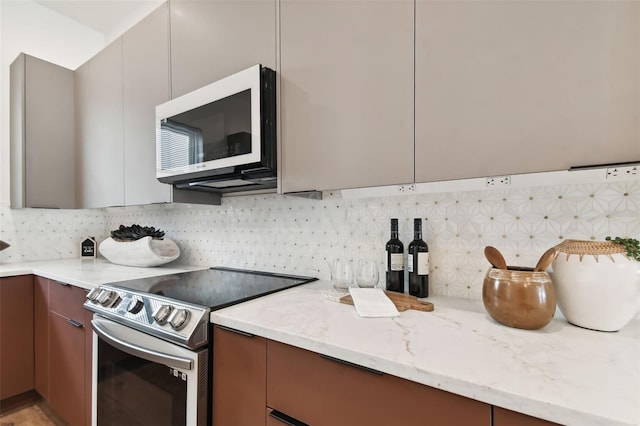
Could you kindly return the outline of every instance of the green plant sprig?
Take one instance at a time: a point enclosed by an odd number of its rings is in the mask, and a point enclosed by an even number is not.
[[[626,250],[626,255],[631,258],[637,260],[635,261],[640,261],[640,241],[636,239],[632,238],[626,238],[616,237],[613,239],[608,236],[605,239],[614,243],[624,246]]]

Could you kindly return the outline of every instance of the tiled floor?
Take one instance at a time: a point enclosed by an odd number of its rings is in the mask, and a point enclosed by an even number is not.
[[[0,417],[0,426],[58,426],[58,423],[54,422],[40,407],[37,403],[32,405],[9,413]]]

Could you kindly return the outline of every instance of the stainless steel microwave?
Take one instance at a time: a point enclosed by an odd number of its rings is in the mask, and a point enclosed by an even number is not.
[[[225,193],[276,187],[277,172],[275,71],[258,64],[218,81],[157,106],[156,111],[156,159],[158,180],[181,189],[194,189]]]

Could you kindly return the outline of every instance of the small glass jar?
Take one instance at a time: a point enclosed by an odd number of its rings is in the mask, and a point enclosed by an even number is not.
[[[555,291],[552,282],[548,273],[544,271],[534,272],[533,268],[509,267],[509,269],[490,268],[487,272],[484,279],[482,297],[485,308],[491,317],[498,322],[511,327],[532,330],[544,327],[552,320],[556,307]]]

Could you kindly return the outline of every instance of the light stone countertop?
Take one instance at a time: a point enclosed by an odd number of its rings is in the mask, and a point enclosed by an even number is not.
[[[207,267],[182,265],[172,266],[172,263],[156,267],[132,267],[113,264],[102,258],[92,259],[94,258],[84,259],[68,259],[7,264],[0,264],[0,277],[6,277],[19,275],[32,274],[59,281],[87,289],[91,289],[102,284],[171,274],[197,270],[207,269]]]
[[[543,329],[532,331],[510,328],[497,323],[488,316],[481,302],[445,297],[430,297],[436,308],[433,312],[406,311],[394,318],[360,318],[352,306],[325,300],[322,294],[330,291],[330,283],[319,281],[216,311],[211,314],[212,322],[334,357],[484,402],[562,424],[582,426],[596,425],[607,426],[640,424],[640,321],[635,319],[618,333],[599,332],[576,327],[557,317]]]
[[[213,322],[351,362],[491,404],[563,424],[585,426],[640,425],[640,320],[635,319],[619,332],[611,333],[592,331],[570,325],[560,315],[543,329],[535,331],[520,330],[500,325],[488,317],[481,302],[445,297],[429,297],[435,306],[434,312],[407,311],[394,318],[359,318],[352,306],[325,300],[323,294],[330,291],[330,282],[319,281],[213,312],[210,317]],[[201,266],[167,265],[149,268],[119,266],[100,259],[72,259],[9,264],[0,264],[0,277],[34,274],[89,289],[105,283],[205,269]]]

